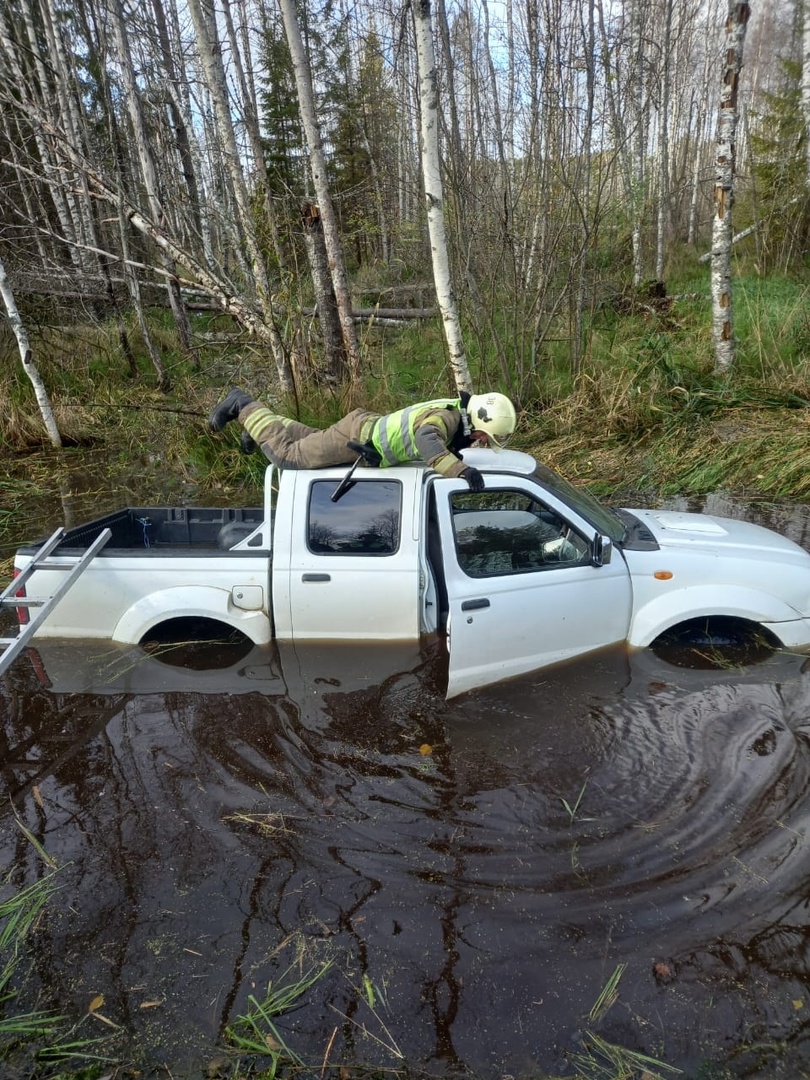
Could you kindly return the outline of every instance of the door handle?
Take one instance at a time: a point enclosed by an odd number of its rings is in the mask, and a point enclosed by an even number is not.
[[[311,582],[327,582],[331,581],[331,575],[327,573],[302,573],[302,582],[308,583]]]
[[[489,599],[485,598],[478,598],[480,599],[469,600],[462,602],[461,609],[463,611],[469,611],[487,608],[491,605]]]

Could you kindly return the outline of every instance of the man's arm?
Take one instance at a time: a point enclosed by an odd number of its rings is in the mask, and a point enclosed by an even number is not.
[[[443,408],[426,414],[418,419],[414,426],[415,443],[421,458],[433,469],[447,477],[459,477],[466,468],[464,462],[447,447],[461,422],[459,410]]]

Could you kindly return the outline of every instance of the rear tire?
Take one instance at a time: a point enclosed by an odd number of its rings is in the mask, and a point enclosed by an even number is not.
[[[140,640],[140,646],[161,662],[171,666],[197,670],[213,670],[229,668],[249,653],[253,647],[252,641],[239,631],[217,620],[200,617],[178,617],[155,626]]]

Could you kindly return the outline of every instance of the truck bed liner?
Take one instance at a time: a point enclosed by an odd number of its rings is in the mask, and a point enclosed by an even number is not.
[[[158,548],[193,548],[199,550],[226,550],[243,539],[262,523],[264,513],[261,508],[127,507],[67,531],[53,554],[69,554],[86,549],[105,527],[112,531],[111,539],[97,557],[114,556],[122,551],[135,552]],[[19,549],[22,554],[33,554],[41,545],[41,541]]]

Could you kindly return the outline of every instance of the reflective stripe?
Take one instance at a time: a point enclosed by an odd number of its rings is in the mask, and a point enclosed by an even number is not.
[[[414,433],[411,429],[411,419],[419,406],[411,406],[385,417],[385,423],[380,423],[379,437],[380,451],[384,459],[390,466],[404,460],[411,460],[415,455]]]
[[[271,423],[280,423],[287,426],[295,421],[291,419],[283,417],[267,408],[262,407],[255,410],[248,415],[243,422],[243,426],[247,431],[257,442],[261,441],[258,437],[266,426]]]
[[[460,406],[460,400],[444,398],[413,405],[379,418],[376,422],[370,439],[381,456],[383,467],[395,465],[404,462],[418,460],[420,456],[415,442],[415,424],[419,417],[434,410]]]
[[[451,471],[454,467],[465,464],[457,457],[451,453],[448,454],[433,462],[433,469],[443,475],[447,476],[451,475]]]

